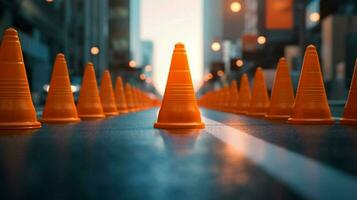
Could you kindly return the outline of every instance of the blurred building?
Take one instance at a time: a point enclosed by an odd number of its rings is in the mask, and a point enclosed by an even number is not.
[[[131,60],[135,61],[139,67],[143,65],[142,60],[142,49],[141,45],[140,18],[140,14],[141,10],[140,9],[140,5],[141,1],[139,0],[130,0],[130,50]]]
[[[221,1],[205,1],[205,21],[204,26],[205,74],[202,90],[224,84],[233,79],[239,79],[242,73],[248,73],[251,79],[257,66],[262,66],[265,71],[268,87],[271,87],[278,59],[284,55],[287,59],[290,67],[294,84],[296,88],[300,72],[305,48],[309,44],[314,44],[317,48],[319,53],[328,96],[332,100],[345,100],[357,55],[357,1],[351,0],[342,1],[334,0],[223,0]],[[225,75],[219,77],[216,73],[217,70],[225,70]],[[212,45],[217,43],[221,45]]]
[[[230,73],[230,67],[231,59],[241,54],[240,50],[241,40],[240,38],[244,31],[244,10],[242,10],[244,2],[240,1],[224,0],[220,1],[212,0],[203,1],[204,9],[203,27],[204,31],[203,40],[204,38],[204,72],[205,76],[212,76],[211,80],[217,80],[218,76],[218,72]]]
[[[144,40],[145,41],[141,41],[141,54],[142,60],[141,62],[143,66],[148,65],[152,65],[153,61],[153,54],[154,46],[152,41]]]
[[[143,49],[140,32],[140,10],[141,0],[109,0],[110,13],[109,22],[109,29],[110,37],[109,41],[110,63],[109,65],[113,76],[121,75],[123,79],[135,85],[140,84],[140,74],[144,65],[143,60]]]
[[[0,0],[0,37],[6,28],[13,27],[18,30],[22,46],[31,91],[35,105],[40,105],[44,103],[54,60],[57,53],[63,52],[66,56],[72,84],[79,88],[85,64],[88,62],[93,62],[95,67],[98,80],[105,69],[109,68],[112,74],[113,78],[118,75],[122,75],[124,79],[135,84],[139,81],[139,75],[144,65],[142,57],[144,48],[146,52],[146,62],[151,62],[152,50],[150,53],[150,46],[141,48],[142,42],[140,39],[140,0],[78,0],[74,1],[70,0]]]
[[[108,66],[107,46],[109,33],[108,30],[108,21],[107,17],[108,9],[108,4],[107,0],[93,0],[79,1],[57,0],[0,0],[0,35],[8,28],[13,27],[18,30],[21,43],[31,91],[35,104],[42,104],[45,96],[43,86],[49,83],[50,75],[56,53],[62,52],[66,55],[69,71],[72,77],[72,84],[80,84],[80,79],[76,77],[82,76],[85,63],[90,61],[94,63],[97,70],[97,76]]]
[[[110,36],[109,40],[110,64],[110,69],[116,73],[121,70],[127,69],[130,58],[130,4],[129,0],[109,0],[110,13],[109,18],[109,28]]]

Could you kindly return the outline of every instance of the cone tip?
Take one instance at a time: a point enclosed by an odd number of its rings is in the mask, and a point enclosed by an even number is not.
[[[175,44],[175,49],[180,48],[185,48],[185,45],[183,43],[179,42]]]
[[[88,62],[86,65],[86,68],[93,68],[94,70],[94,66],[92,62]]]
[[[286,58],[285,57],[281,57],[279,60],[279,62],[286,62]]]
[[[262,71],[263,70],[262,67],[259,66],[259,68],[258,66],[256,70],[258,71]]]
[[[63,53],[59,53],[56,55],[56,59],[65,59],[65,57]]]
[[[7,30],[6,28],[4,35],[7,36],[17,36],[18,34],[16,30],[17,29],[12,28],[8,28]]]
[[[306,49],[307,50],[312,51],[310,50],[314,50],[315,52],[316,48],[314,45],[311,44],[307,46]]]
[[[94,65],[90,62],[88,62],[85,67],[84,71],[86,72],[86,71],[90,72],[94,72],[95,73]]]

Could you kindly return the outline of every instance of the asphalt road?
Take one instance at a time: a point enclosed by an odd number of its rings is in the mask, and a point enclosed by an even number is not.
[[[157,108],[98,121],[84,121],[76,124],[62,125],[45,125],[39,131],[2,133],[0,137],[0,199],[337,199],[357,199],[357,136],[357,127],[334,125],[303,126],[289,125],[282,121],[269,121],[262,118],[253,118],[202,109],[202,114],[206,123],[206,129],[200,130],[169,131],[154,129],[153,124],[156,120]]]

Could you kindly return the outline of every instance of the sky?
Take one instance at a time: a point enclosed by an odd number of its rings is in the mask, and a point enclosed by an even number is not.
[[[192,79],[194,83],[195,89],[197,89],[198,83],[202,79],[203,67],[203,0],[141,0],[141,12],[140,20],[141,26],[140,28],[142,40],[150,40],[154,42],[153,67],[153,78],[154,84],[162,95],[164,91],[171,59],[172,53],[175,43],[180,42],[185,43]]]

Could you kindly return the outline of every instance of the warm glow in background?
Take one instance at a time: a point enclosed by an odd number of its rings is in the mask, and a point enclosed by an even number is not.
[[[202,19],[203,13],[203,0],[141,0],[141,39],[148,40],[152,40],[154,44],[153,67],[153,74],[154,84],[162,95],[163,94],[165,87],[168,71],[170,66],[171,56],[175,43],[180,42],[185,43],[192,79],[196,90],[200,80],[202,79],[203,69],[203,23]]]

